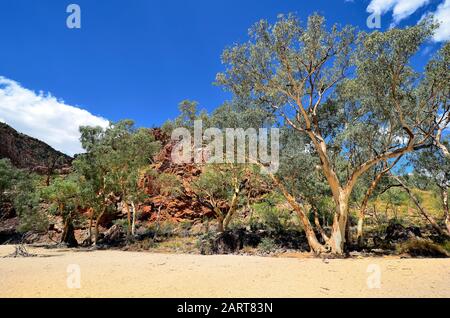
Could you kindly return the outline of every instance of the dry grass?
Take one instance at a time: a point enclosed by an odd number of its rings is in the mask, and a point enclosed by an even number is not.
[[[420,214],[417,208],[411,200],[405,195],[405,199],[400,202],[396,202],[396,204],[390,204],[383,196],[370,201],[368,206],[369,212],[369,218],[373,221],[377,222],[373,212],[374,206],[379,220],[383,221],[387,221],[391,219],[398,219],[408,225],[412,225],[421,227],[428,224]],[[425,191],[418,189],[413,189],[413,192],[420,201],[423,208],[432,216],[437,220],[442,219],[443,215],[440,199],[436,193],[432,191]],[[358,214],[358,209],[352,209],[351,214],[356,218]]]

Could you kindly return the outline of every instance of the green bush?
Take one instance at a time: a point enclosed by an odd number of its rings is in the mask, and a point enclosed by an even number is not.
[[[193,224],[192,222],[187,220],[182,220],[177,226],[179,234],[181,234],[182,237],[188,237],[190,234],[190,230]]]
[[[196,242],[196,247],[200,252],[203,255],[210,255],[214,254],[213,248],[214,233],[211,231],[209,231],[204,234],[198,237],[197,241]]]
[[[116,219],[118,220],[114,220],[113,223],[115,225],[119,225],[125,229],[128,227],[128,220],[126,219]]]
[[[149,226],[149,230],[154,236],[159,237],[167,237],[165,238],[172,236],[175,228],[175,224],[173,222],[167,221],[163,221],[158,223],[153,223]]]
[[[450,241],[446,241],[442,243],[441,246],[441,247],[449,253],[450,253]]]
[[[137,248],[143,250],[148,250],[157,246],[157,243],[151,238],[147,238],[143,240],[138,242],[136,245]]]
[[[450,254],[443,247],[432,242],[427,240],[421,239],[411,239],[398,247],[398,251],[401,253],[406,253],[414,257],[450,257]]]
[[[274,240],[274,239],[266,237],[262,239],[258,246],[258,248],[261,252],[265,253],[269,253],[275,251],[278,246],[277,245]]]
[[[293,217],[289,211],[284,209],[280,209],[275,206],[270,202],[264,202],[253,204],[254,214],[250,222],[250,226],[254,229],[263,229],[271,232],[278,233],[288,229],[295,226]]]

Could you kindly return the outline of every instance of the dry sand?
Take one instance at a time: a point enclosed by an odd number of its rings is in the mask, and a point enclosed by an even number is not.
[[[28,248],[29,252],[36,253],[40,257],[14,258],[0,258],[0,297],[450,297],[450,259],[420,259],[374,258],[333,260],[326,260],[307,258],[277,258],[227,255],[210,256],[192,255],[176,255],[113,251],[83,251],[60,249]],[[75,273],[70,270],[80,268],[81,288],[67,288],[67,281],[74,282]],[[376,273],[366,271],[380,268],[381,288],[368,288],[368,282],[376,282]],[[0,246],[0,257],[8,254],[14,251],[14,246]]]

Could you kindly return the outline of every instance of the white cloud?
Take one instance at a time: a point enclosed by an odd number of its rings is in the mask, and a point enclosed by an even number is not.
[[[392,8],[398,0],[372,0],[368,6],[366,11],[370,13],[383,14],[387,12],[392,9]]]
[[[386,13],[392,11],[393,22],[392,22],[391,26],[395,26],[401,21],[407,18],[417,11],[420,8],[429,4],[432,0],[371,0],[367,8],[367,12],[381,15]],[[441,4],[439,4],[436,10],[433,14],[437,21],[441,22],[439,29],[435,32],[434,41],[437,42],[448,41],[450,38],[450,0],[443,0]]]
[[[393,14],[394,24],[398,23],[402,20],[408,17],[418,10],[419,8],[428,4],[431,0],[372,0],[367,8],[368,13],[384,14],[392,10]]]
[[[70,155],[83,152],[79,139],[80,135],[78,129],[82,125],[100,126],[105,127],[108,125],[108,120],[94,115],[83,109],[65,104],[62,100],[58,100],[49,93],[46,94],[42,92],[38,94],[21,86],[18,82],[0,76],[0,117],[2,121],[10,125],[20,132],[41,140],[58,150]]]
[[[402,20],[408,17],[418,10],[420,8],[425,5],[429,4],[430,0],[398,0],[395,6],[394,5],[393,13],[394,23],[396,24],[398,23]]]
[[[448,41],[450,40],[450,0],[445,0],[445,2],[441,3],[433,14],[435,19],[440,23],[440,25],[433,38],[435,42],[439,42]]]

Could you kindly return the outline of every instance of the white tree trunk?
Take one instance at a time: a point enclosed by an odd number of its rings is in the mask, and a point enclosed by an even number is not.
[[[348,219],[348,210],[349,192],[344,190],[340,190],[339,198],[336,203],[336,208],[332,230],[331,237],[329,243],[332,253],[339,255],[343,255],[346,239],[346,230]]]
[[[135,235],[136,221],[136,209],[135,205],[133,201],[131,201],[132,211],[132,222],[131,233],[133,237]]]
[[[447,229],[447,232],[450,233],[450,214],[449,210],[448,193],[448,187],[445,187],[442,191],[442,199],[444,211],[444,219],[445,225]]]

